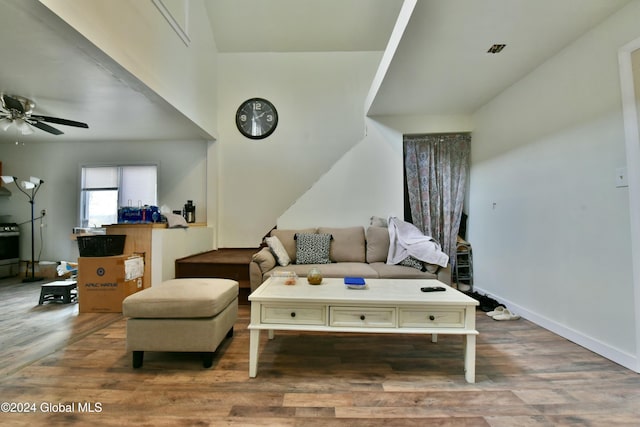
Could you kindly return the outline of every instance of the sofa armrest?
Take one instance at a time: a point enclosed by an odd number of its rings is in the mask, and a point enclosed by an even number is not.
[[[444,268],[440,268],[437,273],[437,277],[439,281],[444,283],[450,286],[452,282],[451,277],[451,264],[446,264],[448,265]]]
[[[263,275],[274,268],[277,263],[275,258],[268,247],[264,247],[258,252],[253,255],[249,265],[250,285],[252,293],[263,283]]]

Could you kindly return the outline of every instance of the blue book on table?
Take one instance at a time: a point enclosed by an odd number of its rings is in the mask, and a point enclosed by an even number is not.
[[[365,282],[364,278],[358,277],[345,277],[344,279],[344,283],[348,285],[363,285],[366,283]]]

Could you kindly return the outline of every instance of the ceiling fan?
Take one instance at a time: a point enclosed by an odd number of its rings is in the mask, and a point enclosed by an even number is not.
[[[0,94],[0,128],[5,131],[14,123],[16,127],[24,135],[33,133],[32,126],[55,135],[60,135],[64,132],[45,123],[46,122],[63,125],[84,128],[89,126],[85,123],[48,116],[33,114],[35,103],[28,99],[20,96]]]

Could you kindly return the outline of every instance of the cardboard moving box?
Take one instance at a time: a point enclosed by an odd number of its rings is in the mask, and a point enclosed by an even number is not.
[[[105,257],[78,257],[78,277],[77,281],[79,310],[80,313],[87,313],[122,312],[122,301],[128,296],[143,289],[142,279],[144,270],[143,257],[136,255],[120,255]]]

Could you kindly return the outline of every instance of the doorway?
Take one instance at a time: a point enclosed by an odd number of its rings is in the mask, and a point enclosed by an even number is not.
[[[631,243],[634,296],[636,351],[635,357],[636,365],[634,370],[640,373],[640,196],[639,192],[640,186],[640,37],[620,48],[618,52],[619,68],[623,108],[628,187],[631,233]]]

